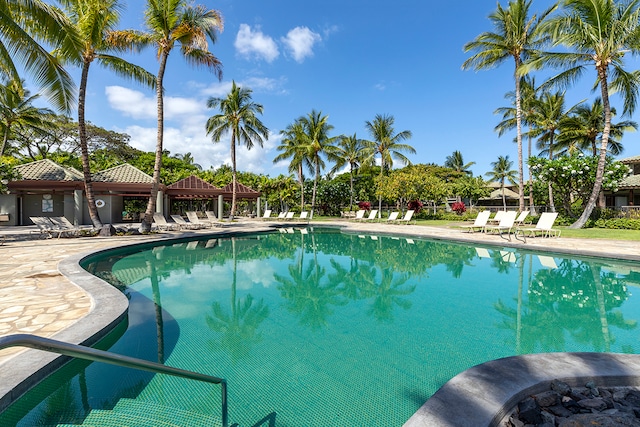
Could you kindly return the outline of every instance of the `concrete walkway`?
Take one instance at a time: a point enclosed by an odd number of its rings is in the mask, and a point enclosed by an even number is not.
[[[229,227],[183,232],[170,232],[141,236],[88,237],[51,239],[41,239],[32,227],[0,227],[0,235],[6,236],[4,243],[0,248],[0,336],[19,333],[27,333],[60,339],[75,343],[82,343],[92,334],[112,323],[123,309],[102,311],[107,306],[119,306],[103,298],[118,298],[117,295],[106,296],[104,283],[80,269],[76,263],[86,254],[109,248],[138,243],[206,234],[264,230],[277,223],[247,220],[236,223]],[[313,224],[319,226],[341,226],[348,232],[370,232],[378,234],[404,234],[408,236],[441,239],[507,247],[515,247],[564,253],[640,261],[640,242],[557,238],[543,238],[527,239],[527,243],[505,240],[496,235],[485,235],[481,233],[466,233],[454,228],[335,221]],[[0,368],[4,374],[0,386],[0,411],[3,407],[2,398],[14,391],[12,387],[41,367],[51,362],[51,357],[39,357],[36,350],[6,349],[0,351]],[[29,357],[15,357],[26,351]]]

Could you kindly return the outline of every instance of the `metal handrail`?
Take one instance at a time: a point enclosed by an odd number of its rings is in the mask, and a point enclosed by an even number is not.
[[[9,347],[26,347],[67,356],[141,370],[164,374],[221,385],[221,399],[222,423],[223,427],[228,427],[227,384],[225,379],[185,370],[148,361],[92,348],[63,342],[28,334],[14,334],[0,337],[0,350]]]

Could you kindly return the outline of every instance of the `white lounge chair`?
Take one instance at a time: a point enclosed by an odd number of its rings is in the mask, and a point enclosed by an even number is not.
[[[488,221],[489,217],[491,213],[488,209],[483,211],[479,212],[475,219],[473,224],[467,225],[462,225],[463,230],[468,230],[469,233],[476,231],[477,228],[479,231],[483,231]]]
[[[204,221],[200,219],[195,211],[187,211],[186,214],[188,219],[190,223],[195,224],[200,226],[200,228],[210,228],[213,224],[209,221]]]
[[[207,216],[207,221],[212,225],[218,227],[222,227],[228,224],[224,222],[219,219],[218,218],[213,211],[205,211],[205,215]]]
[[[498,225],[502,217],[505,213],[507,211],[497,211],[494,217],[488,219],[488,223],[496,225],[497,223]]]
[[[47,238],[51,238],[55,228],[53,224],[48,217],[29,217],[33,223],[38,229],[36,232],[43,236]]]
[[[530,212],[531,211],[526,210],[524,211],[522,211],[515,220],[514,223],[516,226],[520,226],[525,225],[525,221],[528,216]]]
[[[399,224],[403,223],[405,224],[409,224],[412,220],[414,223],[417,221],[413,220],[413,218],[414,210],[407,210],[404,216],[404,217],[398,219],[395,221]]]
[[[288,212],[287,212],[284,218],[285,220],[289,220],[288,221],[293,219],[295,213],[292,211]]]
[[[173,220],[182,228],[191,229],[198,229],[203,228],[201,224],[196,224],[186,221],[181,215],[173,214],[175,215],[170,215]]]
[[[391,212],[388,218],[386,219],[387,223],[392,223],[396,221],[398,219],[399,213],[398,211],[393,211],[395,212]]]
[[[153,216],[153,222],[158,230],[179,230],[180,226],[178,224],[174,223],[169,223],[166,219],[163,214],[159,213],[154,213]]]
[[[262,217],[261,218],[262,220],[266,220],[270,219],[270,218],[272,211],[273,210],[267,209],[269,210],[265,210]]]
[[[541,214],[535,227],[523,228],[519,228],[516,230],[516,234],[521,233],[525,242],[527,234],[531,237],[535,237],[537,232],[543,237],[552,237],[550,236],[559,237],[561,232],[561,231],[552,228],[559,213],[546,212]]]
[[[491,232],[495,232],[499,234],[501,238],[506,238],[502,235],[506,232],[509,242],[511,239],[511,233],[515,226],[514,225],[517,214],[517,212],[513,211],[506,211],[501,217],[500,223],[497,225],[489,225],[485,226],[485,233]]]
[[[309,212],[307,211],[302,211],[300,214],[299,218],[296,219],[303,222],[309,222]]]
[[[372,210],[371,210],[368,217],[364,217],[364,215],[363,215],[360,217],[359,218],[356,216],[355,220],[362,221],[370,221],[375,220],[378,212],[378,210],[374,209]]]
[[[364,210],[358,210],[356,213],[355,217],[354,217],[350,219],[357,220],[362,220],[366,211]]]

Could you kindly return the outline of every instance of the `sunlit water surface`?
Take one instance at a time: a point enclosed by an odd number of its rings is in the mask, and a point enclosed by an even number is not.
[[[639,328],[640,300],[635,294],[640,280],[640,266],[608,260],[585,259],[491,247],[384,236],[344,234],[332,229],[291,229],[287,232],[209,239],[152,247],[133,253],[121,251],[91,259],[84,268],[125,289],[131,300],[128,330],[110,350],[228,379],[230,420],[242,426],[400,426],[445,382],[468,367],[494,359],[526,353],[567,351],[640,352]],[[120,397],[207,414],[219,415],[220,387],[93,364],[61,388],[74,411],[83,417],[93,408],[113,407]],[[25,420],[43,419],[59,416],[43,402]],[[54,414],[46,418],[43,407]]]

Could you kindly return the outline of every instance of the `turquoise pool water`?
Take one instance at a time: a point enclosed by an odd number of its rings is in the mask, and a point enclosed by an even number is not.
[[[334,229],[302,230],[201,240],[110,253],[86,261],[85,269],[119,286],[126,286],[131,302],[128,331],[111,347],[111,351],[162,361],[169,365],[223,377],[228,380],[230,421],[241,426],[400,426],[447,380],[471,366],[502,357],[533,352],[580,351],[640,352],[639,328],[640,300],[635,294],[640,283],[640,267],[636,264],[465,245],[438,241],[382,236],[344,234]],[[18,425],[35,425],[40,418],[59,423],[87,420],[104,408],[124,407],[142,417],[171,406],[170,413],[219,415],[219,387],[93,364],[76,376],[47,385],[54,394],[38,405]],[[53,410],[55,394],[66,403],[66,411]],[[187,418],[176,425],[195,425],[195,419]]]

